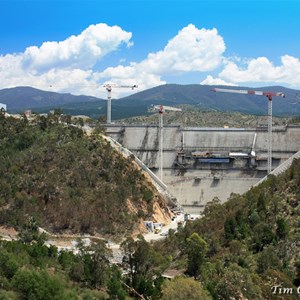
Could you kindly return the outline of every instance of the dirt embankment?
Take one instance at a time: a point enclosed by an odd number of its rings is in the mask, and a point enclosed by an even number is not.
[[[14,228],[10,227],[0,226],[0,240],[1,238],[8,241],[15,240],[18,238],[18,233]]]
[[[170,209],[166,204],[164,200],[159,196],[155,196],[155,198],[153,201],[152,211],[152,215],[147,218],[145,218],[141,217],[137,226],[135,230],[133,231],[132,236],[134,237],[138,235],[139,234],[144,234],[148,232],[144,224],[144,221],[152,221],[156,223],[162,223],[164,226],[169,224],[173,215],[173,214]],[[134,214],[138,214],[138,209],[133,204],[130,200],[127,200],[127,206],[130,212]],[[145,204],[145,206],[141,208],[141,206],[139,209],[142,209],[145,214],[147,213],[147,207]]]

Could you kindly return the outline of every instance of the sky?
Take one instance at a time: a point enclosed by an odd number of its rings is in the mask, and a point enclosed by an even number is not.
[[[124,86],[138,85],[138,89],[133,91],[128,88],[113,88],[113,98],[122,97],[131,93],[168,83],[185,84],[202,84],[257,87],[279,85],[300,90],[300,0],[209,0],[61,0],[0,0],[0,89],[18,86],[28,86],[58,92],[66,92],[96,96],[106,98],[105,82]]]

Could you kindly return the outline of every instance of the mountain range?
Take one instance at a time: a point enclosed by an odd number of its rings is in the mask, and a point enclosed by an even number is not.
[[[176,106],[182,104],[187,104],[196,106],[204,110],[222,111],[231,112],[238,112],[250,114],[267,115],[267,98],[255,95],[224,93],[216,93],[211,90],[215,87],[229,88],[224,86],[214,86],[194,84],[189,85],[167,84],[145,90],[120,99],[114,99],[112,106],[112,120],[119,119],[140,115],[147,115],[150,104],[158,104]],[[86,115],[92,118],[97,118],[101,115],[106,115],[106,100],[94,97],[81,95],[77,96],[66,93],[59,93],[44,91],[29,87],[14,87],[0,90],[0,102],[7,105],[8,112],[20,112],[29,109],[39,112],[46,112],[54,108],[62,108],[65,114],[80,115]],[[300,91],[279,86],[257,88],[256,90],[279,92],[283,92],[286,96],[285,98],[277,97],[273,97],[273,114],[280,116],[296,116],[300,114],[300,98],[296,95],[300,94]],[[232,89],[253,89],[248,87],[229,87]]]

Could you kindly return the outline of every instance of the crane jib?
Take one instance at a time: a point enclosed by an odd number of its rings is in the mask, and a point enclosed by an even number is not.
[[[253,95],[257,95],[266,96],[268,99],[268,136],[267,149],[268,155],[267,166],[267,170],[268,174],[270,174],[272,170],[272,97],[274,96],[285,97],[285,94],[281,92],[276,92],[278,93],[260,91],[248,90],[242,90],[228,89],[214,88],[213,91],[216,92],[221,92],[236,93]]]
[[[211,91],[218,92],[236,93],[240,94],[257,95],[265,96],[268,97],[269,100],[272,100],[272,97],[275,96],[281,97],[285,97],[285,94],[281,92],[276,92],[276,93],[268,91],[264,92],[265,91],[246,90],[227,89],[221,88],[215,88]]]

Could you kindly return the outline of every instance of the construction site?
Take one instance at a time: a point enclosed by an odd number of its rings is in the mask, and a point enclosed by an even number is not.
[[[111,139],[123,148],[133,154],[142,168],[146,168],[160,188],[169,193],[175,199],[174,203],[178,203],[187,214],[201,214],[205,206],[209,202],[217,199],[224,203],[232,193],[240,194],[245,192],[298,152],[300,148],[300,126],[282,126],[273,127],[272,116],[272,97],[280,97],[285,98],[285,94],[277,92],[215,88],[211,92],[232,93],[263,96],[268,102],[268,126],[259,126],[255,128],[211,128],[183,127],[179,125],[170,125],[164,126],[163,116],[166,111],[181,111],[181,108],[159,105],[153,105],[150,110],[158,113],[158,125],[116,125],[111,123],[111,93],[113,87],[134,88],[138,86],[110,86],[105,86],[108,92],[107,121],[106,132]]]
[[[268,127],[261,127],[249,129],[237,128],[186,128],[179,126],[164,126],[162,131],[161,126],[139,125],[131,125],[127,126],[108,124],[106,128],[108,135],[129,150],[160,178],[167,187],[169,192],[175,197],[186,213],[199,214],[204,208],[205,204],[217,197],[222,202],[226,201],[231,193],[244,193],[268,174]],[[300,149],[300,126],[285,126],[283,127],[273,127],[272,132],[272,170],[277,168]],[[160,141],[163,140],[163,144],[160,149]]]

